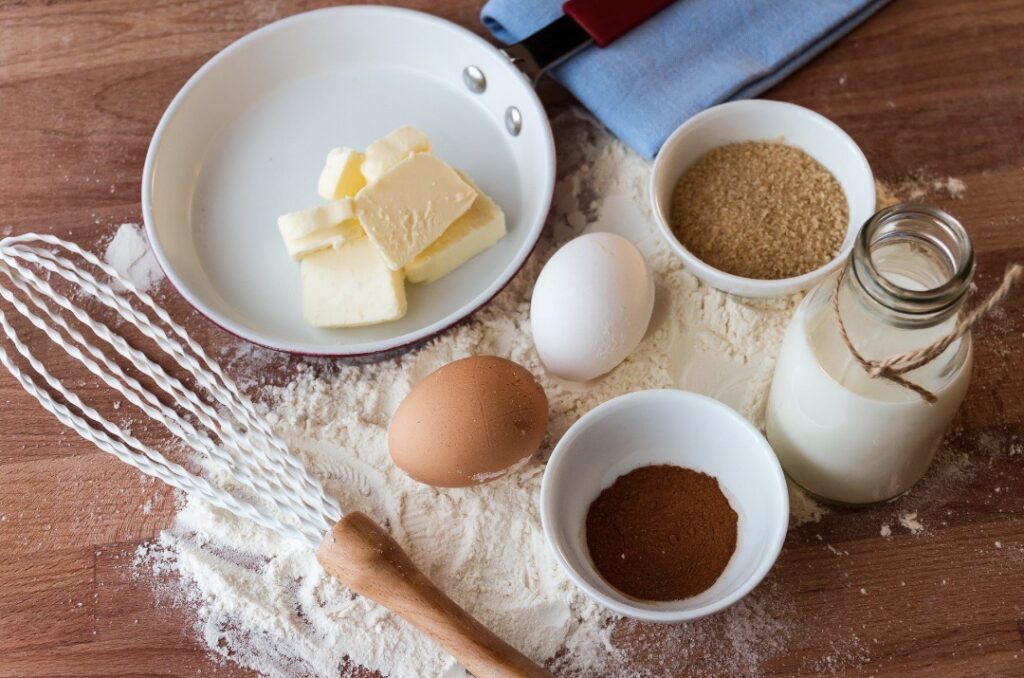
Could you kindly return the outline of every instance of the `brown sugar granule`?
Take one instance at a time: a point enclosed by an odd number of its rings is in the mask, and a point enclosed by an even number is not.
[[[704,473],[672,465],[652,465],[639,468],[620,477],[591,504],[586,519],[586,540],[591,559],[600,575],[611,585],[626,594],[643,600],[658,601],[678,600],[693,596],[711,587],[725,568],[735,550],[737,537],[737,515],[722,492],[716,479]]]
[[[775,142],[745,142],[719,146],[701,157],[679,180],[674,190],[671,208],[672,229],[683,245],[699,259],[724,272],[755,279],[778,279],[801,275],[828,263],[840,251],[848,225],[847,201],[842,187],[828,170],[801,149]]]

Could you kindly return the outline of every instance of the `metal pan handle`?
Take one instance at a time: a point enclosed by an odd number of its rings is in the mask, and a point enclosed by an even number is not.
[[[526,75],[534,83],[549,69],[592,44],[605,47],[671,3],[675,0],[568,0],[563,6],[564,15],[525,39],[502,50]]]
[[[569,0],[563,4],[563,12],[574,20],[593,40],[600,47],[605,47],[641,23],[672,3],[675,0],[630,0],[626,2],[619,0]]]

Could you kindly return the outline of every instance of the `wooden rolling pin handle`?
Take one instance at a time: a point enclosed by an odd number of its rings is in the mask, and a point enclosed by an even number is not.
[[[353,512],[345,515],[324,538],[317,551],[317,559],[327,572],[356,592],[384,606],[430,637],[454,657],[477,678],[550,678],[552,674],[536,664],[495,635],[443,593],[417,568],[395,540],[371,518],[360,512]]]

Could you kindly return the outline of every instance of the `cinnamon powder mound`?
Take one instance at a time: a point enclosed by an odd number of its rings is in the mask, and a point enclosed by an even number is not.
[[[586,542],[595,568],[607,582],[627,595],[650,601],[670,601],[691,597],[711,587],[724,570],[736,548],[737,532],[737,515],[722,492],[716,479],[704,473],[672,465],[653,465],[639,468],[620,477],[591,504],[586,521]]]

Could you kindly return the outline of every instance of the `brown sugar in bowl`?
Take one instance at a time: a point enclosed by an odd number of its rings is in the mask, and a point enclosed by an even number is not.
[[[812,110],[785,102],[757,99],[729,102],[711,107],[690,118],[672,133],[659,151],[652,169],[649,191],[652,210],[664,241],[691,273],[709,285],[726,292],[746,297],[777,297],[808,289],[838,269],[848,257],[857,234],[876,209],[875,180],[867,160],[852,138],[833,122]],[[847,201],[847,223],[842,245],[827,263],[800,275],[775,279],[758,279],[726,272],[704,261],[681,242],[671,227],[673,195],[680,177],[703,156],[713,149],[728,144],[748,141],[773,141],[801,149],[824,167],[840,185]]]

